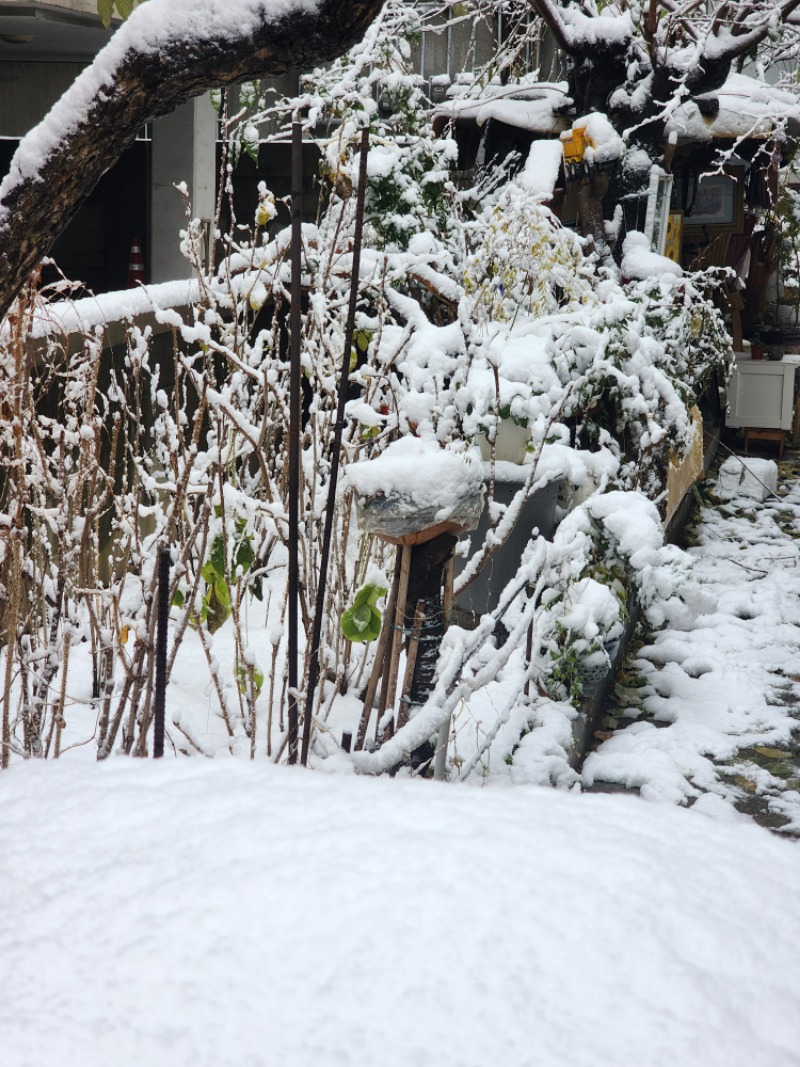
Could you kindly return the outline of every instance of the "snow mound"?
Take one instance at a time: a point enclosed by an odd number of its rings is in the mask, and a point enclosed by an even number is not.
[[[776,494],[778,482],[778,467],[774,461],[765,459],[743,458],[731,455],[720,467],[716,490],[719,497],[725,501],[738,497],[752,499],[761,502]]]
[[[650,277],[668,274],[679,276],[683,274],[682,267],[677,263],[651,250],[649,241],[646,235],[638,231],[629,231],[623,244],[623,255],[621,266],[623,277],[630,279],[644,280]]]
[[[1,933],[3,1067],[142,1067],[261,1067],[534,1065],[538,1067],[701,1064],[705,1067],[794,1067],[800,1010],[800,911],[796,905],[800,853],[761,829],[617,796],[584,796],[531,787],[508,790],[453,789],[428,782],[331,776],[235,760],[154,762],[119,760],[93,767],[32,761],[3,775],[5,813],[0,830],[4,892]]]

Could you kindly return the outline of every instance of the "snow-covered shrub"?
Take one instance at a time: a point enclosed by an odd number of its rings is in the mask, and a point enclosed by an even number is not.
[[[712,302],[713,278],[698,274],[680,276],[664,275],[610,290],[598,306],[566,326],[555,341],[556,359],[563,381],[575,383],[564,411],[573,425],[576,444],[593,449],[609,448],[621,462],[615,483],[619,488],[639,488],[656,500],[664,492],[666,467],[671,450],[682,456],[691,445],[693,432],[690,410],[703,392],[714,369],[725,367],[730,342],[721,313]]]
[[[596,301],[593,285],[596,278],[592,259],[585,257],[581,240],[573,232],[562,227],[549,209],[514,179],[504,187],[497,198],[479,213],[476,219],[465,227],[468,243],[475,248],[467,254],[465,268],[465,291],[473,300],[472,316],[479,320],[495,322],[513,321],[522,314],[540,316],[576,308]]]

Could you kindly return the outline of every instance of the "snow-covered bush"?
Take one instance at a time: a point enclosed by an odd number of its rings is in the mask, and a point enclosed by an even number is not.
[[[665,276],[624,283],[549,211],[526,169],[504,183],[457,190],[448,178],[454,143],[434,136],[407,58],[418,15],[404,4],[390,2],[359,49],[313,78],[298,98],[273,103],[264,113],[272,122],[300,114],[321,139],[323,166],[318,222],[303,225],[301,347],[303,386],[300,577],[301,654],[313,622],[342,353],[352,352],[341,463],[379,457],[398,437],[415,436],[426,445],[478,461],[478,444],[484,445],[489,529],[459,577],[459,592],[501,550],[531,494],[557,479],[598,493],[565,520],[552,547],[534,533],[498,606],[471,635],[452,626],[429,703],[362,769],[391,769],[451,721],[477,716],[481,699],[494,709],[501,678],[504,710],[451,772],[469,777],[497,750],[507,755],[552,697],[577,699],[582,658],[608,659],[605,646],[619,635],[633,591],[656,613],[675,598],[671,558],[634,556],[613,521],[649,497],[648,537],[655,530],[667,451],[689,445],[690,408],[711,371],[722,360],[727,338],[700,276]],[[0,548],[6,753],[58,752],[64,705],[72,692],[68,650],[74,641],[89,645],[98,752],[146,753],[151,722],[157,552],[168,546],[173,555],[171,673],[184,642],[197,642],[207,667],[210,714],[202,727],[189,711],[173,716],[172,741],[181,751],[283,754],[286,741],[286,597],[289,387],[290,233],[279,226],[275,196],[262,184],[255,216],[218,235],[219,263],[205,271],[198,257],[198,227],[190,220],[182,246],[196,267],[196,295],[188,315],[156,312],[173,333],[172,364],[155,359],[151,332],[131,326],[122,363],[101,370],[102,334],[88,333],[82,351],[67,363],[52,334],[44,361],[53,378],[37,378],[27,340],[30,324],[12,320],[0,354],[13,409],[0,434],[4,470]],[[374,642],[349,641],[338,620],[359,607],[373,637],[394,550],[358,530],[346,478],[336,506],[321,639],[321,683],[314,709],[317,757],[338,749],[326,723],[351,715],[374,659]],[[358,287],[355,337],[346,336],[345,317],[351,281],[359,134],[370,127],[366,228]],[[513,422],[525,440],[519,491],[508,506],[494,500],[498,429]],[[54,415],[30,389],[58,384]],[[258,116],[248,113],[238,143],[251,145]],[[37,314],[33,296],[17,316]]]

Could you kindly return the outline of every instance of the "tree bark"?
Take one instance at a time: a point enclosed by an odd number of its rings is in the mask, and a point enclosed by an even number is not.
[[[131,27],[130,40],[114,70],[112,83],[84,104],[72,103],[69,114],[80,108],[78,124],[45,152],[33,175],[26,173],[25,160],[38,150],[36,129],[22,140],[0,194],[0,320],[9,308],[31,271],[48,252],[101,178],[146,123],[171,112],[182,103],[209,90],[249,78],[273,76],[327,62],[339,56],[361,38],[385,0],[321,0],[316,10],[300,9],[271,18],[267,7],[257,27],[244,29],[240,37],[198,36],[187,27],[187,39],[176,37],[161,51],[142,50],[135,33],[137,12],[116,34],[112,44]],[[145,7],[152,10],[159,3],[167,8],[172,0],[151,0]]]

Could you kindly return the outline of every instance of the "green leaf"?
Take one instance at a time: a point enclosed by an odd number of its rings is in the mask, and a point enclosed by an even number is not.
[[[368,583],[359,589],[354,598],[354,607],[359,607],[366,605],[374,607],[379,599],[386,594],[387,589],[374,583]]]
[[[114,0],[97,0],[97,10],[104,27],[108,28],[112,19],[114,10]]]
[[[253,563],[255,556],[252,545],[252,538],[248,537],[241,540],[236,547],[234,560],[235,568],[243,574],[247,573]]]
[[[225,571],[224,545],[222,536],[217,536],[211,546],[209,557],[209,562],[213,568],[216,577],[225,577]]]
[[[368,642],[377,638],[381,632],[382,618],[380,611],[375,606],[378,600],[387,593],[387,589],[376,583],[368,583],[359,589],[355,596],[353,605],[344,612],[340,619],[340,626],[345,637],[352,642]]]
[[[183,608],[185,601],[185,597],[183,593],[180,589],[177,589],[173,598],[173,605],[179,608]]]
[[[239,690],[243,695],[247,694],[249,670],[241,665],[236,670],[236,676]],[[259,696],[263,687],[264,679],[264,673],[257,668],[253,668],[252,672],[253,690],[255,697]]]
[[[375,608],[368,605],[357,607],[353,606],[341,615],[340,624],[344,636],[351,642],[365,643],[376,639],[380,633],[382,622],[381,613]]]
[[[214,586],[214,590],[217,599],[224,609],[229,609],[231,605],[230,592],[227,582],[223,576],[216,579]]]

